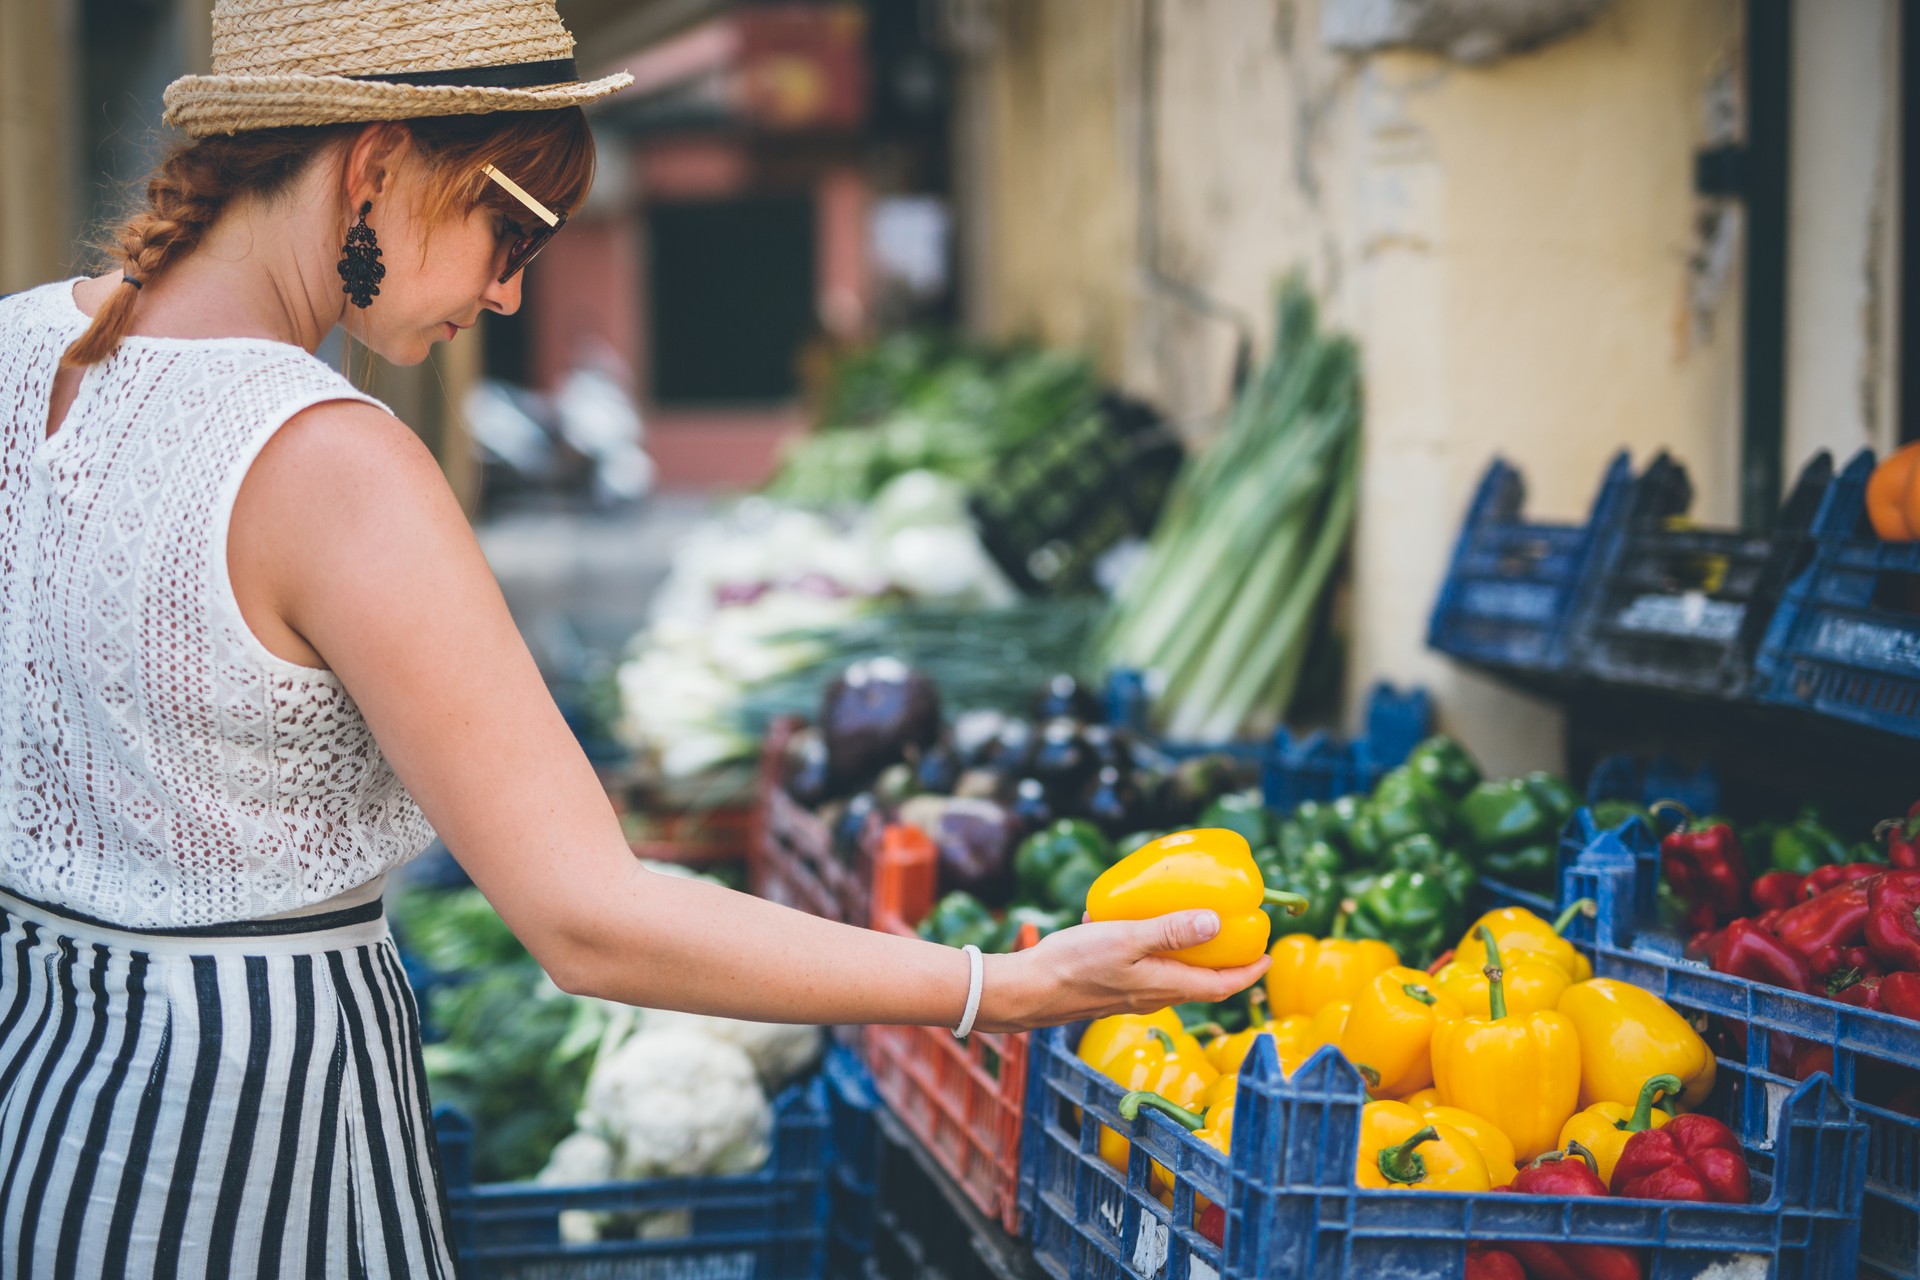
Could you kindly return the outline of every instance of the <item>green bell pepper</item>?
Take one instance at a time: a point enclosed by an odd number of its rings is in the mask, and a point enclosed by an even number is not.
[[[1383,873],[1356,895],[1346,927],[1352,936],[1378,939],[1394,947],[1405,965],[1422,968],[1456,939],[1463,924],[1463,911],[1441,880],[1422,871],[1397,868]]]
[[[1444,837],[1453,825],[1453,805],[1450,797],[1406,765],[1385,774],[1371,798],[1367,811],[1372,813],[1381,846],[1388,847],[1410,836],[1425,833]]]
[[[1305,842],[1326,841],[1338,847],[1344,844],[1347,821],[1342,819],[1331,802],[1309,800],[1300,803],[1285,826],[1299,832]]]
[[[1364,805],[1347,830],[1348,843],[1354,862],[1363,865],[1377,865],[1384,856],[1388,845],[1379,828],[1378,819],[1370,803]]]
[[[1476,787],[1460,802],[1459,817],[1468,843],[1476,851],[1516,847],[1557,837],[1560,821],[1524,777],[1483,782]]]
[[[1389,850],[1386,861],[1389,869],[1421,871],[1442,884],[1457,904],[1464,905],[1476,879],[1475,869],[1461,855],[1444,845],[1431,834],[1420,833],[1398,842]]]
[[[1046,891],[1040,898],[1041,904],[1055,911],[1070,910],[1076,914],[1084,912],[1088,893],[1093,884],[1107,869],[1105,861],[1083,853],[1074,855],[1058,867],[1046,886]]]
[[[1848,845],[1825,827],[1816,810],[1804,809],[1790,824],[1770,827],[1766,841],[1759,849],[1756,861],[1770,869],[1806,874],[1822,866],[1845,862],[1850,856]]]
[[[1558,848],[1555,842],[1540,842],[1521,846],[1517,849],[1489,851],[1482,856],[1479,868],[1484,875],[1521,888],[1544,891],[1552,887],[1558,867]]]
[[[1615,830],[1630,819],[1639,818],[1651,832],[1658,834],[1659,830],[1651,813],[1646,807],[1627,800],[1605,800],[1594,803],[1590,810],[1596,827],[1603,831]]]
[[[1232,830],[1242,835],[1254,849],[1272,844],[1275,838],[1273,817],[1265,807],[1263,798],[1257,790],[1224,794],[1205,809],[1196,822],[1196,827]]]
[[[1296,931],[1324,937],[1332,924],[1343,896],[1340,880],[1345,858],[1326,841],[1316,841],[1295,852],[1282,852],[1273,871],[1262,868],[1267,887],[1299,894],[1308,899],[1308,909],[1300,916],[1288,916],[1276,908],[1268,910],[1274,924],[1273,937]]]
[[[1081,819],[1063,818],[1027,837],[1015,851],[1014,870],[1020,898],[1036,901],[1048,901],[1049,887],[1064,865],[1076,858],[1091,858],[1104,867],[1112,861],[1111,848],[1100,830],[1091,823]]]
[[[945,895],[936,903],[917,928],[918,935],[927,940],[958,947],[971,943],[985,949],[998,926],[988,908],[971,894],[956,890]]]
[[[1475,761],[1455,739],[1442,735],[1429,738],[1418,744],[1408,756],[1405,765],[1411,770],[1454,801],[1458,801],[1482,781],[1482,775]]]
[[[1523,779],[1533,793],[1554,817],[1554,834],[1558,836],[1559,830],[1581,805],[1581,797],[1565,780],[1556,775],[1543,771],[1528,773]]]

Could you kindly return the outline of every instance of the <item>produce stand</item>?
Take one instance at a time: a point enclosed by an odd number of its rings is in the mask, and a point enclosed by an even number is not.
[[[880,1138],[880,1193],[877,1201],[873,1252],[865,1274],[869,1280],[1037,1280],[1043,1274],[1034,1264],[1027,1245],[1006,1233],[996,1220],[981,1213],[971,1197],[906,1129],[890,1110],[882,1109],[875,1119]]]

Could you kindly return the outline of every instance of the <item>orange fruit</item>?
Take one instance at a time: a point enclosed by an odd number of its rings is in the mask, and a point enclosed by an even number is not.
[[[1920,537],[1920,483],[1916,483],[1916,477],[1920,477],[1920,443],[1912,443],[1896,451],[1874,470],[1866,487],[1866,504],[1870,521],[1877,535],[1887,541],[1910,541]]]

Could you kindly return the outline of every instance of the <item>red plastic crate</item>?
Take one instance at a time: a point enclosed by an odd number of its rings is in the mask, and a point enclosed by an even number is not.
[[[872,1026],[866,1029],[866,1057],[877,1088],[893,1113],[983,1212],[1017,1236],[1022,1224],[1018,1200],[1020,1156],[1029,1049],[1029,1034],[974,1032],[963,1043],[942,1027]],[[932,905],[936,886],[936,860],[932,844],[914,828],[895,827],[884,836],[875,866],[872,928],[907,936]],[[1021,946],[1031,945],[1035,935],[1030,925],[1022,934]]]
[[[784,790],[779,780],[779,765],[787,740],[801,722],[788,719],[777,722],[769,734],[762,759],[758,824],[748,849],[749,887],[756,896],[835,921],[866,925],[872,916],[872,850],[863,845],[853,866],[842,863],[834,854],[828,825]]]

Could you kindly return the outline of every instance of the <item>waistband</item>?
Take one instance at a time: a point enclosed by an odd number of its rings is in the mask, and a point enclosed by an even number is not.
[[[20,917],[80,943],[96,943],[124,949],[163,954],[301,954],[348,948],[381,942],[390,936],[380,899],[344,909],[303,916],[265,920],[248,920],[207,925],[142,928],[117,924],[0,889],[0,911]]]

